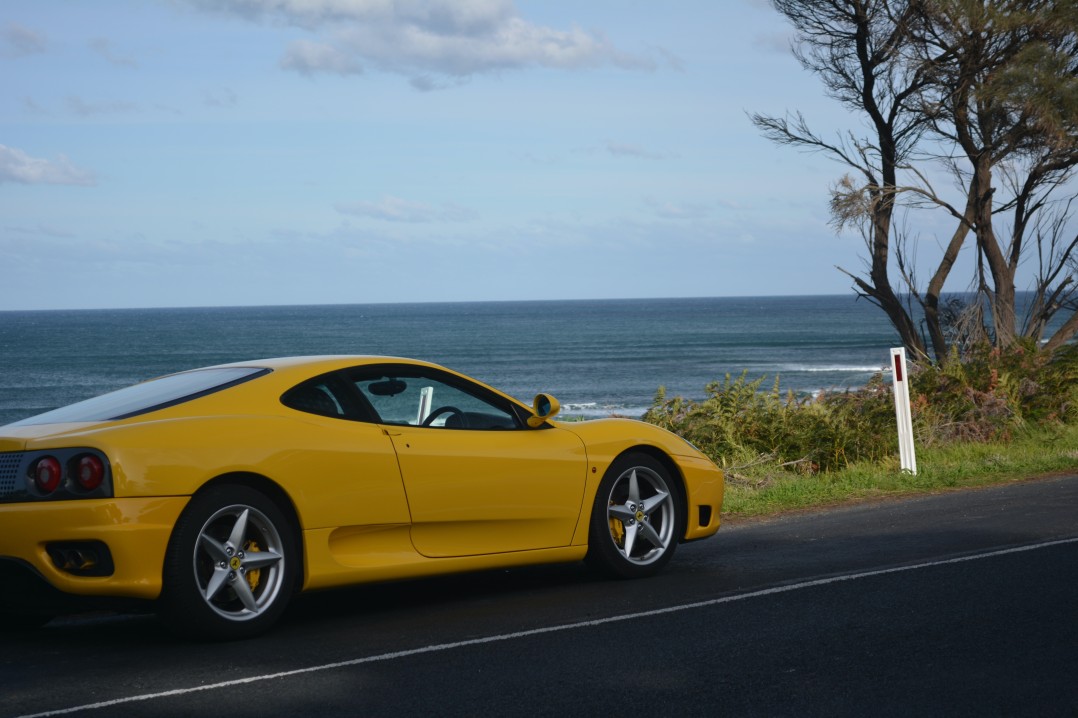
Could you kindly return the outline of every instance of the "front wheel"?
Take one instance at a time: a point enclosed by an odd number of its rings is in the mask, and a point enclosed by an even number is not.
[[[624,578],[644,577],[656,573],[671,559],[681,535],[682,525],[677,487],[666,468],[651,456],[633,453],[619,457],[608,470],[597,491],[590,524],[587,561],[605,573]]]
[[[277,505],[263,494],[246,486],[222,485],[195,496],[176,524],[165,558],[160,612],[170,628],[184,635],[213,640],[230,640],[249,637],[267,630],[282,614],[294,590],[298,566],[298,552],[291,526]]]

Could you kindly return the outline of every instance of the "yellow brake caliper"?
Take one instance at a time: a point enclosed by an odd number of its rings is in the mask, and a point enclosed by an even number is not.
[[[256,589],[258,585],[260,577],[260,569],[253,569],[246,572],[246,579],[252,591]],[[260,552],[260,548],[255,540],[249,540],[244,546],[245,553],[251,553]]]
[[[625,530],[624,525],[621,520],[610,516],[609,523],[612,536],[615,542],[619,546],[624,546]]]

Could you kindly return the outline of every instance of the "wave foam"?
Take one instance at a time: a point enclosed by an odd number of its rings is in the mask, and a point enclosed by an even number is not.
[[[593,402],[569,402],[562,404],[562,414],[566,416],[574,416],[588,418],[605,418],[613,415],[633,417],[640,417],[648,410],[647,406],[638,407],[621,404],[616,404]]]
[[[827,372],[832,373],[870,373],[885,372],[889,370],[889,366],[883,365],[870,366],[858,365],[808,365],[791,364],[779,366],[778,371],[788,372],[821,373]]]

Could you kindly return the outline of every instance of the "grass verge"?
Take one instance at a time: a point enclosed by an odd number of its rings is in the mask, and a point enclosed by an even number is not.
[[[970,443],[960,442],[917,450],[917,475],[910,475],[899,471],[898,457],[880,462],[858,462],[841,469],[813,474],[799,474],[772,467],[756,466],[741,471],[728,469],[723,516],[728,520],[758,517],[789,511],[827,507],[883,498],[924,494],[1024,480],[1050,474],[1078,472],[1078,426],[1060,426],[1023,432],[1006,442]]]

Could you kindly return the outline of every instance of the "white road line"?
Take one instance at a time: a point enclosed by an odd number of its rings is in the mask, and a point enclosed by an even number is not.
[[[598,619],[428,646],[268,674],[254,676],[211,684],[133,696],[21,716],[17,718],[42,718],[113,707],[124,704],[183,695],[330,670],[398,659],[428,653],[440,652],[477,645],[513,640],[551,633],[578,629],[702,608],[848,581],[985,559],[1068,544],[1078,543],[1078,537],[1063,539],[947,559],[818,579],[697,602]]]

